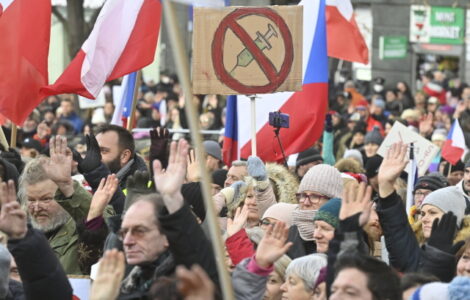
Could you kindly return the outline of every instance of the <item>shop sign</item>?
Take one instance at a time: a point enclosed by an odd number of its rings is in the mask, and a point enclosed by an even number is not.
[[[464,42],[465,27],[464,10],[460,8],[428,6],[411,5],[410,22],[410,42],[440,44],[463,44]]]
[[[382,60],[389,59],[399,59],[406,58],[407,52],[408,40],[406,36],[380,36],[379,54],[379,58]]]

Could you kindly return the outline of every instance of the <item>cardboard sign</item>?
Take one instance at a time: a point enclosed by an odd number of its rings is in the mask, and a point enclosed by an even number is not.
[[[238,7],[216,8],[194,8],[193,64],[192,68],[193,94],[254,94],[271,93],[281,91],[296,91],[301,89],[302,79],[302,60],[303,6],[274,6],[270,7]]]
[[[391,130],[382,143],[377,153],[383,157],[385,157],[387,153],[389,148],[395,143],[401,141],[406,144],[414,143],[414,155],[418,169],[419,176],[423,176],[426,172],[435,156],[439,152],[439,148],[428,140],[416,133],[406,127],[406,126],[399,122],[395,122]],[[405,171],[409,173],[410,163],[406,167]]]
[[[90,291],[91,287],[91,282],[89,278],[74,278],[75,276],[69,276],[69,281],[72,287],[73,291],[73,295],[77,297],[78,299],[83,300],[88,300],[89,298]]]

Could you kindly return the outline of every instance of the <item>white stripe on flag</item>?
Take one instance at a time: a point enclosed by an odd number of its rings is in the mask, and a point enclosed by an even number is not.
[[[144,0],[117,0],[113,1],[106,1],[103,7],[92,31],[89,37],[82,46],[82,49],[86,54],[81,71],[81,79],[82,83],[89,93],[95,96],[97,95],[111,73],[125,48],[133,29]]]
[[[225,4],[224,0],[174,0],[172,1],[184,4],[191,5],[198,7],[223,7],[226,5]]]
[[[7,8],[14,0],[0,0],[0,3],[3,8],[3,12],[5,12]]]
[[[122,119],[125,102],[125,97],[126,87],[128,83],[129,77],[129,75],[125,75],[127,76],[124,76],[120,87],[114,87],[113,94],[115,109],[111,123],[112,124],[120,126],[124,125],[123,124]]]

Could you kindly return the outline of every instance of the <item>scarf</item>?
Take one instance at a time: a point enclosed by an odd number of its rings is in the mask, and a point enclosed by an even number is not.
[[[297,226],[299,233],[301,237],[304,241],[312,241],[314,240],[313,236],[314,226],[313,220],[318,210],[303,210],[296,208],[292,213],[292,223]]]

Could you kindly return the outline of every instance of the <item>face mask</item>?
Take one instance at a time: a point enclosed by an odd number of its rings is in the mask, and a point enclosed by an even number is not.
[[[161,77],[161,82],[164,84],[169,84],[170,82],[170,78],[165,76]]]
[[[383,91],[384,88],[383,85],[377,84],[375,84],[373,88],[375,92],[379,93]]]

